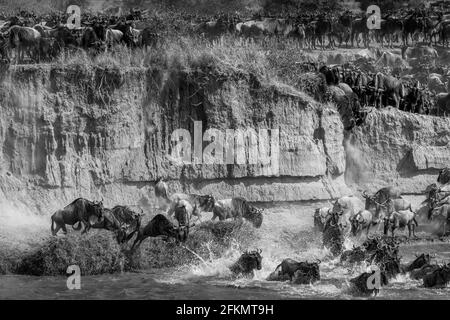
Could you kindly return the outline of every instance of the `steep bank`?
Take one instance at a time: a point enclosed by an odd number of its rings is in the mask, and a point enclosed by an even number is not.
[[[31,211],[46,214],[65,204],[76,196],[85,196],[99,199],[103,196],[107,205],[119,203],[153,206],[153,183],[159,176],[169,180],[171,189],[193,192],[211,193],[220,198],[240,195],[255,201],[282,201],[326,199],[349,192],[344,184],[345,154],[343,143],[344,136],[339,114],[330,106],[322,106],[301,92],[263,77],[241,70],[218,70],[207,64],[199,64],[193,72],[187,73],[172,66],[165,70],[138,68],[123,69],[79,66],[14,66],[3,76],[1,112],[1,198],[26,204]],[[177,162],[171,155],[174,144],[169,141],[175,129],[187,129],[193,135],[194,121],[201,121],[204,130],[214,128],[224,132],[228,129],[279,129],[279,170],[273,170],[260,164],[223,165],[219,164],[190,165]],[[260,139],[259,148],[268,141]]]
[[[345,135],[340,117],[333,105],[321,105],[307,95],[257,72],[241,69],[220,67],[207,60],[193,62],[189,71],[175,63],[159,68],[126,68],[74,65],[13,66],[2,76],[0,113],[0,170],[1,200],[14,204],[31,213],[48,214],[79,196],[105,200],[106,205],[127,204],[153,208],[153,185],[158,176],[168,179],[171,190],[207,193],[223,198],[239,195],[254,201],[295,201],[328,199],[351,193],[349,186],[362,186],[374,189],[387,183],[398,184],[405,193],[420,193],[428,183],[434,182],[437,170],[450,161],[450,119],[408,114],[394,110],[372,111],[364,125]],[[279,155],[276,169],[260,164],[199,164],[182,163],[173,157],[175,143],[170,141],[176,129],[187,129],[194,139],[194,121],[201,121],[203,135],[211,127],[224,133],[228,129],[279,129]],[[259,139],[258,148],[271,148],[269,141],[275,131],[269,131],[269,135]],[[204,151],[209,142],[205,140],[202,147]],[[248,157],[249,148],[244,150]]]
[[[368,117],[365,124],[346,135],[347,164],[346,181],[349,185],[354,184],[374,190],[388,184],[397,186],[403,193],[416,194],[422,194],[428,185],[436,182],[439,169],[446,167],[450,164],[450,117],[446,118],[406,113],[399,111],[394,108],[387,108],[379,111],[373,111]]]

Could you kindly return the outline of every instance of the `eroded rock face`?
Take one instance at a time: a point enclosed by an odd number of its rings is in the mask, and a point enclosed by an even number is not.
[[[427,185],[435,182],[440,169],[446,167],[450,161],[450,118],[446,118],[405,113],[392,108],[377,110],[369,114],[365,125],[357,128],[349,135],[346,141],[347,159],[347,169],[346,174],[347,182],[355,182],[373,189],[390,184],[397,186],[403,193],[423,193]]]
[[[1,85],[0,143],[3,149],[0,155],[2,190],[7,198],[18,199],[17,190],[27,190],[21,201],[29,201],[32,208],[46,213],[78,196],[97,198],[104,196],[106,205],[121,204],[153,205],[153,183],[159,176],[169,180],[170,189],[189,192],[211,193],[219,199],[239,195],[254,201],[272,201],[326,199],[349,192],[344,183],[345,158],[343,129],[339,114],[331,106],[324,107],[306,95],[292,88],[256,78],[251,74],[239,73],[224,79],[211,77],[200,86],[195,74],[186,76],[183,72],[140,69],[88,69],[82,66],[52,67],[21,66],[9,71]],[[227,129],[256,130],[258,152],[264,145],[269,152],[270,165],[254,164],[184,164],[174,157],[173,150],[176,143],[171,141],[175,129],[186,129],[190,134],[194,151],[194,121],[202,127],[198,132],[206,139],[205,130],[213,128],[225,134]],[[205,151],[210,142],[204,141],[202,146],[196,146]],[[277,129],[268,131],[266,136],[259,129]],[[247,158],[250,149],[244,148]]]
[[[289,201],[329,199],[352,193],[347,183],[370,184],[372,177],[378,186],[398,180],[406,193],[424,191],[424,185],[434,179],[438,169],[449,163],[450,119],[407,114],[391,110],[375,111],[369,115],[366,125],[355,129],[345,137],[341,119],[334,106],[320,104],[307,95],[293,88],[240,71],[231,71],[226,78],[213,72],[206,78],[203,73],[186,74],[177,70],[162,70],[139,68],[120,69],[90,68],[83,66],[19,66],[8,71],[0,85],[0,176],[2,197],[25,204],[31,211],[48,214],[79,196],[99,201],[104,196],[105,206],[126,205],[154,206],[153,188],[155,180],[160,177],[169,181],[169,190],[213,194],[217,199],[242,196],[252,201]],[[227,129],[242,130],[278,129],[278,139],[272,140],[275,135],[273,130],[258,137],[258,148],[265,146],[275,167],[259,164],[186,164],[173,157],[173,151],[177,143],[170,141],[176,129],[185,129],[190,135],[194,152],[194,123],[201,124],[200,137],[212,128],[225,134]],[[205,151],[211,141],[204,141],[200,149]],[[248,148],[243,152],[236,150],[238,156],[248,155]],[[269,142],[278,140],[275,149]],[[425,176],[425,181],[415,182]],[[277,151],[280,156],[272,158]]]

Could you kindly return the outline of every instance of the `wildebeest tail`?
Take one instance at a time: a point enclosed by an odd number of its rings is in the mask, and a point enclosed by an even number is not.
[[[51,229],[53,235],[54,232],[54,220],[52,215],[51,220]]]

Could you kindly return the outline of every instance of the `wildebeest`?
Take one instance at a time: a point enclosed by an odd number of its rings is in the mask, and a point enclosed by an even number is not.
[[[80,230],[83,224],[84,229],[81,233],[86,233],[91,227],[90,219],[93,217],[97,219],[97,223],[102,217],[103,207],[102,201],[98,202],[92,202],[88,200],[82,198],[78,198],[68,205],[61,210],[56,211],[51,217],[51,230],[53,235],[56,235],[60,228],[65,233],[67,233],[66,224],[73,225],[80,221],[78,228],[74,228],[74,230]]]
[[[24,27],[15,25],[11,27],[8,31],[9,35],[9,44],[11,48],[16,48],[16,62],[21,63],[24,59],[25,54],[26,52],[31,59],[35,60],[39,47],[39,43],[41,38],[41,34],[36,30],[32,28],[28,27]]]
[[[431,287],[436,287],[440,288],[446,286],[450,280],[450,266],[448,263],[447,265],[439,266],[438,268],[427,274],[423,277],[423,283],[424,287],[430,288]]]
[[[378,99],[376,105],[378,108],[383,106],[387,106],[391,101],[398,110],[400,105],[401,99],[405,98],[405,90],[403,82],[399,79],[398,79],[393,76],[384,74],[379,72],[375,76],[375,90],[379,90],[383,93]]]
[[[105,51],[107,51],[108,47],[112,47],[115,44],[117,44],[121,42],[124,34],[123,33],[122,31],[109,28],[106,30],[105,37]]]
[[[450,205],[446,204],[443,205],[438,207],[436,207],[431,210],[431,219],[433,220],[437,220],[441,221],[442,227],[442,231],[441,236],[445,236],[447,232],[447,228],[450,215]]]
[[[387,19],[382,19],[380,23],[379,35],[379,39],[382,47],[384,44],[384,38],[388,38],[386,40],[388,44],[389,47],[393,47],[394,38],[402,34],[403,24],[401,20],[396,18],[390,17],[385,18]]]
[[[401,211],[394,211],[388,219],[385,219],[385,223],[388,223],[391,229],[392,236],[394,236],[394,233],[395,229],[399,228],[400,229],[404,229],[407,225],[409,234],[409,238],[410,238],[412,234],[415,238],[415,227],[418,226],[417,220],[415,218],[415,214],[413,211],[409,210],[405,210]]]
[[[139,229],[137,236],[130,250],[134,249],[136,245],[141,245],[142,241],[149,237],[156,237],[161,236],[169,238],[171,237],[178,240],[179,236],[178,228],[172,223],[162,214],[157,214],[146,226]]]
[[[192,216],[196,216],[199,222],[201,219],[201,212],[208,212],[212,211],[214,206],[215,200],[212,195],[186,194],[182,193],[175,193],[169,197],[171,203],[169,209],[167,213],[169,217],[173,214],[178,203],[182,200],[188,201],[193,208],[192,212]]]
[[[239,275],[247,277],[254,277],[254,270],[262,270],[262,261],[261,250],[256,250],[254,251],[248,251],[244,252],[236,262],[229,267],[230,271],[234,274],[239,276]]]
[[[214,220],[218,217],[220,221],[225,220],[229,218],[238,219],[245,219],[252,223],[257,229],[262,225],[263,217],[262,210],[255,207],[249,204],[247,200],[241,197],[235,197],[235,198],[220,200],[216,201],[213,208],[213,215],[212,220]]]
[[[344,234],[343,229],[339,221],[344,212],[336,212],[332,211],[325,225],[322,236],[322,242],[324,247],[328,248],[335,257],[342,253],[343,247],[344,238]]]
[[[383,286],[388,284],[388,280],[386,274],[382,272],[374,270],[370,272],[365,272],[358,276],[354,278],[350,279],[351,288],[355,293],[360,294],[365,296],[369,296],[373,294],[376,295],[379,293],[380,288],[376,284]],[[378,284],[375,279],[376,275],[375,272],[379,272],[380,277]],[[373,287],[369,288],[368,283],[372,284]],[[373,282],[369,281],[372,280]]]
[[[97,229],[103,229],[111,231],[115,233],[117,241],[119,244],[124,242],[126,238],[126,232],[119,221],[115,216],[111,210],[107,208],[105,208],[104,207],[102,216],[101,221],[98,222],[91,225],[92,228]]]
[[[195,27],[195,31],[204,36],[211,39],[219,37],[229,31],[229,27],[227,22],[223,19],[219,18],[219,19],[212,21],[208,21],[202,22],[196,26]]]
[[[351,218],[350,219],[351,227],[351,231],[354,236],[366,229],[366,235],[368,235],[371,226],[375,225],[379,222],[378,221],[374,220],[374,216],[371,211],[367,210],[360,210],[356,215]]]
[[[314,226],[315,230],[322,232],[328,219],[328,218],[331,213],[331,208],[329,207],[324,207],[322,208],[318,208],[316,209],[313,217],[314,221]]]
[[[436,264],[432,264],[428,263],[417,269],[412,270],[410,273],[410,277],[415,280],[419,280],[423,279],[426,275],[431,273],[440,268],[440,266]]]
[[[431,258],[430,254],[427,254],[423,253],[420,255],[416,255],[416,259],[406,266],[402,267],[403,272],[412,272],[413,270],[420,269],[424,266],[430,264]]]
[[[101,39],[94,29],[94,27],[86,27],[82,35],[81,42],[81,46],[85,49],[93,48],[98,50],[101,46]]]
[[[142,209],[140,214],[135,212],[127,206],[116,205],[118,206],[113,207],[112,212],[118,220],[121,225],[121,228],[125,230],[125,237],[124,241],[130,240],[133,235],[138,232],[141,226],[141,221],[143,214]]]
[[[334,204],[332,209],[333,213],[340,213],[338,225],[342,228],[344,234],[348,234],[351,230],[351,226],[350,219],[363,209],[364,211],[364,203],[358,198],[354,196],[345,196],[336,200]]]
[[[399,190],[392,186],[387,186],[389,187],[384,187],[380,189],[374,194],[372,196],[370,195],[365,191],[363,191],[362,195],[365,199],[365,207],[363,207],[367,210],[372,210],[373,208],[377,208],[386,204],[386,202],[390,199],[396,199],[400,198],[401,195]],[[395,209],[398,210],[405,210],[403,209]]]
[[[320,273],[319,268],[320,260],[310,263],[308,261],[304,262],[298,262],[292,259],[288,258],[282,261],[271,274],[267,278],[268,281],[279,281],[290,280],[294,283],[299,284],[308,284],[313,283],[320,280]]]
[[[178,223],[178,230],[180,238],[181,243],[186,241],[189,235],[190,228],[194,226],[196,224],[191,224],[190,221],[190,217],[193,209],[189,202],[185,200],[181,200],[177,205],[175,209],[174,216]]]
[[[353,20],[351,26],[351,45],[354,46],[355,39],[356,41],[357,47],[359,47],[359,36],[362,35],[363,39],[364,47],[368,47],[369,42],[368,35],[367,21],[367,17],[361,17],[363,18],[358,18]]]
[[[192,215],[197,217],[198,220],[201,221],[201,212],[208,212],[212,211],[214,207],[215,201],[214,197],[211,195],[185,194],[186,193],[176,193],[169,196],[167,184],[160,178],[155,186],[155,195],[158,200],[160,209],[167,210],[167,214],[170,218],[175,211],[175,209],[180,201],[184,200],[188,202],[192,207]]]

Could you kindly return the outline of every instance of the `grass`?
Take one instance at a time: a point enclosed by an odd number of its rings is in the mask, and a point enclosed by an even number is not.
[[[119,272],[123,270],[125,259],[120,247],[116,242],[112,233],[108,232],[92,231],[85,235],[75,232],[69,234],[65,237],[55,237],[51,238],[43,244],[36,250],[24,256],[13,271],[15,273],[33,275],[65,275],[69,265],[79,265],[82,275],[88,275]]]
[[[154,48],[138,48],[132,49],[119,45],[95,55],[79,49],[62,52],[54,63],[61,65],[74,65],[121,67],[163,67],[177,61],[188,71],[200,61],[205,60],[214,61],[219,69],[225,69],[244,70],[258,74],[279,75],[286,78],[291,68],[299,62],[316,62],[321,58],[301,50],[297,41],[274,38],[270,38],[263,40],[250,40],[232,35],[226,35],[213,41],[196,36],[167,37]],[[326,61],[324,56],[322,61]]]

